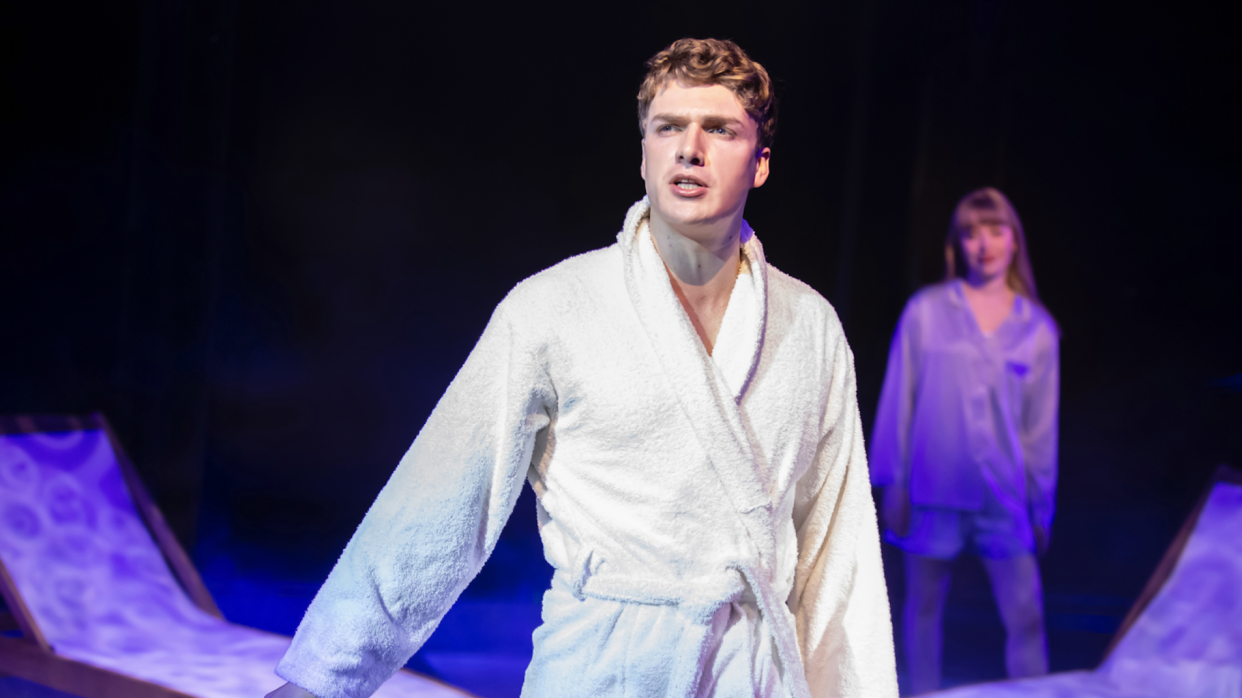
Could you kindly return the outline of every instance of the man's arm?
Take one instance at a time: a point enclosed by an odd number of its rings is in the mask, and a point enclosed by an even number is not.
[[[858,412],[853,357],[841,334],[834,351],[824,431],[815,461],[799,483],[793,519],[798,535],[799,553],[792,607],[794,613],[808,681],[813,697],[896,698],[897,690],[892,630],[861,426]]]
[[[277,668],[277,675],[320,698],[358,698],[371,695],[422,645],[489,556],[522,488],[539,432],[547,427],[556,399],[538,351],[512,327],[505,300],[495,312],[482,337],[366,515],[307,612],[288,651]]]

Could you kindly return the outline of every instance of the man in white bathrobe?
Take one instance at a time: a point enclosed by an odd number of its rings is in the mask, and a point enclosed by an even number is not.
[[[490,554],[526,480],[534,489],[545,556],[555,569],[523,691],[523,697],[839,696],[881,698],[897,695],[890,618],[856,397],[852,356],[833,308],[811,288],[767,264],[759,240],[742,216],[748,193],[767,179],[775,113],[771,83],[765,70],[730,41],[686,39],[654,56],[638,98],[646,197],[630,208],[616,244],[566,260],[518,284],[498,306],[478,343],[379,496],[309,609],[276,672],[288,681],[273,697],[363,698],[370,695],[420,647]]]

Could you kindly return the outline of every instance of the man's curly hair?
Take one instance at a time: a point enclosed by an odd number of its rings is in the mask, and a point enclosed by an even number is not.
[[[640,132],[645,136],[645,124],[651,102],[670,79],[692,86],[720,84],[730,90],[737,98],[747,113],[758,124],[759,148],[771,147],[776,127],[776,101],[771,79],[763,66],[749,58],[739,46],[730,40],[684,38],[674,42],[647,61],[648,72],[642,83],[637,97]]]

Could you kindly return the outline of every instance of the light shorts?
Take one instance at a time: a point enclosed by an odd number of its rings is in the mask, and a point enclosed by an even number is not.
[[[922,556],[944,560],[954,559],[964,551],[977,556],[992,559],[1005,559],[1034,553],[1034,535],[1030,520],[1024,516],[1014,516],[989,496],[982,511],[973,511],[911,505],[908,536],[900,537],[890,530],[885,530],[884,539],[906,552]]]

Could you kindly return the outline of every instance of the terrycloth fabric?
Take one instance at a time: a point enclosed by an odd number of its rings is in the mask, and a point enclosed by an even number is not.
[[[926,288],[908,301],[893,339],[871,442],[871,477],[874,485],[907,484],[912,504],[975,511],[983,509],[986,487],[1014,518],[1023,517],[1047,529],[1052,524],[1057,470],[1057,420],[1059,393],[1059,338],[1054,322],[1044,309],[1019,295],[1010,314],[990,336],[982,334],[962,290],[962,282],[957,280]]]
[[[615,245],[567,260],[519,284],[499,305],[479,342],[368,513],[309,610],[277,673],[323,698],[362,698],[419,648],[488,556],[527,478],[534,488],[545,555],[555,570],[523,696],[896,696],[891,628],[856,402],[853,360],[834,311],[815,291],[768,265],[753,231],[744,230],[743,262],[712,357],[707,354],[678,301],[646,225],[646,199],[632,207]]]
[[[58,655],[171,688],[199,698],[258,698],[282,684],[272,667],[288,648],[289,638],[228,623],[197,608],[176,581],[135,508],[106,433],[97,429],[69,432],[0,435],[0,559],[49,644]],[[392,677],[376,694],[380,698],[461,698],[467,694],[404,671]]]

